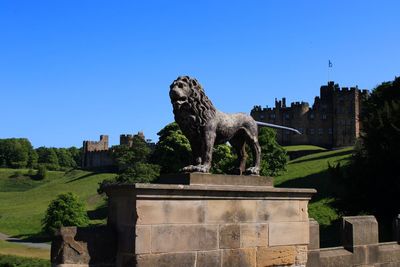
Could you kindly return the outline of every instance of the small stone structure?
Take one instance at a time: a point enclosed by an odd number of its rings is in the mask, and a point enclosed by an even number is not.
[[[395,223],[394,232],[396,238],[396,242],[379,243],[378,234],[378,224],[374,216],[356,216],[352,217],[343,217],[342,222],[342,247],[327,248],[319,249],[319,226],[317,222],[313,220],[310,221],[310,243],[308,246],[308,258],[307,267],[351,267],[355,266],[374,267],[400,267],[400,240],[398,234],[400,229],[398,224],[400,219],[398,217]]]
[[[149,184],[111,185],[105,188],[109,201],[108,229],[112,229],[116,234],[117,246],[115,267],[159,267],[163,266],[186,267],[227,267],[240,266],[244,267],[275,266],[306,266],[309,237],[308,201],[316,191],[312,189],[296,189],[276,188],[272,187],[272,178],[256,176],[231,176],[192,173],[176,175],[181,184]],[[54,266],[74,267],[83,266],[110,266],[105,263],[90,261],[82,256],[83,260],[78,257],[67,259],[67,250],[75,250],[65,242],[53,242],[53,251],[60,251],[60,247],[64,247],[64,255],[52,256]],[[174,177],[170,176],[159,179],[167,183]],[[112,247],[112,243],[103,245]],[[88,255],[82,251],[80,255]]]
[[[81,168],[86,169],[109,169],[114,167],[115,163],[112,158],[111,155],[112,150],[109,146],[109,135],[100,135],[100,141],[83,141],[83,148]],[[145,140],[143,132],[139,132],[135,135],[127,134],[120,134],[120,145],[124,145],[129,147],[133,147],[133,138],[137,136]],[[154,145],[150,140],[146,140],[149,147],[153,147]]]
[[[275,100],[275,108],[263,108],[260,106],[256,106],[252,109],[251,114],[255,120],[283,125],[295,128],[304,134],[296,135],[288,131],[279,131],[277,134],[277,140],[282,145],[293,145],[310,144],[325,147],[338,147],[354,145],[355,141],[359,137],[361,125],[359,118],[361,110],[362,98],[368,97],[368,91],[358,89],[358,87],[340,87],[331,80],[328,84],[320,87],[320,96],[316,96],[312,108],[307,102],[297,102],[293,103],[289,106],[286,105],[286,99],[284,98],[280,101]]]

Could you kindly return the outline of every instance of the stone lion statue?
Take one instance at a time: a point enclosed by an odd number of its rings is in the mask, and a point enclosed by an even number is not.
[[[240,164],[239,168],[240,174],[259,175],[260,165],[261,149],[258,140],[258,126],[254,119],[245,113],[227,114],[217,110],[208,98],[199,82],[195,79],[187,76],[180,76],[170,86],[170,90],[169,94],[173,108],[175,119],[184,134],[188,139],[191,145],[194,161],[194,165],[190,165],[183,168],[182,171],[187,172],[199,172],[208,173],[211,167],[213,147],[218,144],[223,144],[228,142],[238,151]],[[246,157],[245,146],[246,142],[250,147],[253,155],[253,166],[246,169]]]

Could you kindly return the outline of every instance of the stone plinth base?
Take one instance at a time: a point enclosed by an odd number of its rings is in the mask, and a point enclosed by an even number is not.
[[[312,194],[317,191],[310,189],[293,189],[273,188],[269,181],[250,176],[219,176],[213,181],[213,175],[186,174],[175,179],[186,179],[186,184],[150,184],[118,185],[106,187],[105,191],[109,198],[109,210],[108,225],[117,230],[118,248],[116,266],[121,267],[135,266],[142,267],[172,266],[177,267],[224,267],[241,266],[245,267],[272,266],[305,266],[307,259],[307,246],[309,242],[309,224],[307,206]],[[229,178],[234,183],[240,184],[228,185]]]
[[[212,185],[243,186],[266,186],[273,187],[273,177],[257,176],[229,175],[221,175],[202,173],[182,173],[180,174],[172,174],[162,175],[159,179],[159,183],[164,184],[173,184],[196,185]]]

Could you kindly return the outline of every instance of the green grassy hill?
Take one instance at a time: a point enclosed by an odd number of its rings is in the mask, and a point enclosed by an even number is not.
[[[105,221],[104,216],[99,216],[106,201],[97,194],[98,183],[115,175],[106,173],[100,174],[78,170],[73,170],[69,172],[48,171],[48,176],[45,180],[39,181],[32,180],[27,174],[29,170],[0,169],[0,232],[10,235],[23,238],[35,236],[39,234],[41,230],[41,221],[49,203],[61,193],[72,192],[78,195],[86,204],[92,224],[100,223]]]
[[[307,188],[315,188],[318,192],[312,199],[309,206],[309,215],[318,221],[320,225],[330,225],[331,222],[339,218],[338,212],[332,207],[335,200],[333,193],[336,184],[328,171],[328,163],[332,166],[338,164],[344,165],[350,158],[353,151],[353,147],[337,150],[327,151],[321,150],[316,153],[295,159],[289,162],[286,172],[275,178],[274,182],[276,187]]]

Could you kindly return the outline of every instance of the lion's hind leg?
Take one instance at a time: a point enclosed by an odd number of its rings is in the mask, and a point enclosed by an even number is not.
[[[239,163],[238,174],[240,175],[244,174],[246,165],[247,156],[245,142],[245,138],[244,136],[239,134],[230,140],[229,142],[238,154],[238,159]]]
[[[246,141],[250,147],[252,151],[253,159],[253,167],[247,168],[245,174],[250,175],[259,175],[260,170],[261,156],[261,148],[258,141],[258,137],[256,133],[254,134],[246,129],[247,136]]]

